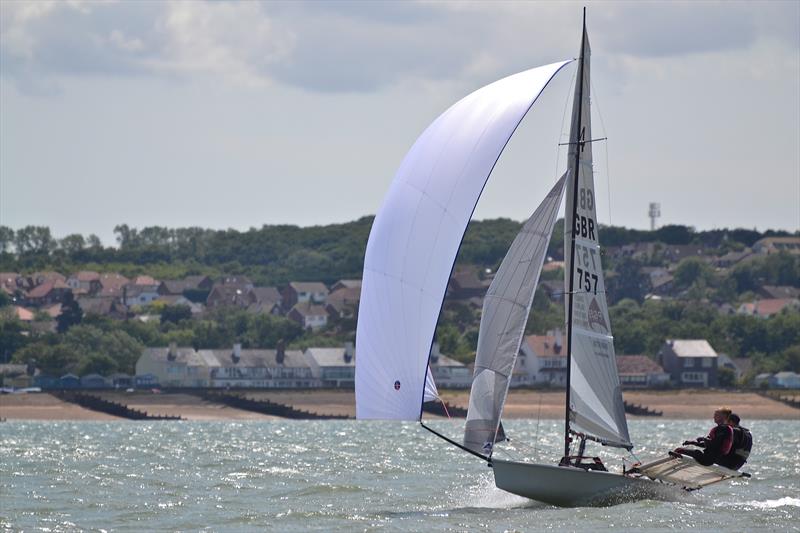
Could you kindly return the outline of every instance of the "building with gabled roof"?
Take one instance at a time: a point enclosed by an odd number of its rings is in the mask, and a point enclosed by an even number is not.
[[[556,386],[565,386],[567,366],[566,351],[561,330],[553,330],[544,335],[529,335],[524,337],[516,363],[514,372],[521,375],[519,385],[530,384],[544,384]]]
[[[331,293],[339,289],[345,288],[350,289],[356,289],[360,290],[362,285],[362,279],[342,279],[339,280],[331,286],[330,291]]]
[[[121,299],[123,296],[123,289],[130,281],[129,279],[117,273],[104,273],[100,275],[100,280],[101,290],[94,296],[103,297],[113,297]]]
[[[319,381],[313,377],[311,369],[301,350],[286,350],[281,345],[274,349],[242,349],[240,344],[235,344],[232,349],[214,350],[199,350],[198,353],[209,365],[210,386],[214,388],[307,388],[319,386]]]
[[[753,244],[753,251],[758,254],[767,255],[783,252],[795,255],[800,254],[800,237],[768,237],[759,240]]]
[[[670,374],[673,383],[684,386],[714,387],[718,386],[718,377],[717,373],[718,361],[717,353],[706,339],[693,339],[689,340],[669,339],[664,344],[658,353],[658,360],[666,372]]]
[[[623,388],[646,388],[663,386],[669,383],[670,375],[664,371],[662,367],[652,359],[644,355],[617,355],[616,360],[620,383]]]
[[[291,282],[281,291],[284,309],[290,309],[297,304],[310,303],[320,305],[325,305],[329,292],[326,286],[320,282]]]
[[[287,318],[296,322],[301,325],[304,329],[310,329],[314,330],[322,328],[327,325],[328,317],[328,312],[324,306],[320,305],[316,305],[309,302],[296,304],[287,314]]]
[[[47,280],[31,289],[24,297],[26,304],[34,306],[41,306],[64,302],[63,301],[66,295],[71,290],[64,281],[57,280]]]
[[[355,376],[355,359],[353,343],[348,343],[342,347],[311,347],[306,349],[304,356],[310,367],[313,377],[319,381],[322,387],[345,388],[353,388]]]
[[[763,299],[752,302],[742,304],[737,311],[739,314],[763,318],[767,318],[780,313],[785,309],[794,310],[800,310],[800,299],[794,298],[780,298],[776,299]]]

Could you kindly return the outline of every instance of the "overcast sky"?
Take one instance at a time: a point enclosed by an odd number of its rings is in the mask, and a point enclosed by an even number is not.
[[[152,2],[12,1],[0,1],[0,224],[18,228],[27,224],[48,225],[56,236],[95,233],[112,245],[115,224],[244,229],[279,223],[310,225],[344,222],[375,213],[404,154],[427,125],[460,97],[502,76],[578,55],[582,4],[569,2]],[[609,136],[608,142],[594,147],[600,222],[639,228],[649,227],[648,202],[661,202],[660,224],[685,224],[700,229],[731,227],[798,230],[800,226],[800,1],[764,2],[588,2],[588,27],[592,48],[594,137]],[[569,68],[549,87],[505,151],[474,216],[480,219],[504,216],[519,220],[528,217],[564,167],[557,145],[569,121],[564,119],[575,69]]]

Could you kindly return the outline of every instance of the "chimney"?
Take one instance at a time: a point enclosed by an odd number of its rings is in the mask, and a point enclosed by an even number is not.
[[[177,343],[175,342],[170,342],[169,345],[168,351],[167,358],[169,361],[173,361],[176,359],[177,355]]]
[[[276,364],[283,365],[285,358],[285,343],[283,339],[278,341],[276,348]]]
[[[554,351],[557,355],[558,354],[560,353],[563,345],[562,333],[560,329],[556,329],[554,332],[555,341],[554,342]]]
[[[344,357],[344,363],[348,363],[353,360],[354,354],[354,346],[352,342],[346,342],[345,344]]]
[[[241,343],[235,343],[233,346],[233,351],[231,355],[232,356],[232,360],[234,364],[238,364],[241,358]]]
[[[123,286],[122,291],[122,303],[123,305],[127,305],[127,286]]]

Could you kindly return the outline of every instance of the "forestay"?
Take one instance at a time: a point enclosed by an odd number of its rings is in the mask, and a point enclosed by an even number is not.
[[[484,299],[475,366],[465,430],[464,445],[474,451],[489,454],[497,438],[502,411],[508,392],[510,381],[544,260],[563,194],[566,177],[566,173],[555,185],[517,235],[497,271]]]
[[[522,118],[555,73],[568,62],[560,62],[519,73],[486,86],[460,100],[441,115],[422,133],[404,159],[373,224],[366,250],[356,338],[356,405],[358,418],[419,420],[423,395],[425,379],[433,336],[448,280],[462,237],[485,183],[501,152]]]
[[[568,163],[567,205],[565,219],[574,223],[565,225],[565,284],[569,287],[570,269],[574,269],[573,276],[572,324],[570,342],[571,357],[570,372],[570,426],[574,431],[582,432],[607,444],[631,448],[618,374],[606,298],[606,292],[600,256],[592,163],[591,130],[590,95],[590,52],[588,37],[584,34],[583,69],[582,84],[576,83],[570,139],[583,141],[570,144]],[[575,235],[574,258],[571,256],[571,239],[573,231]],[[577,192],[574,178],[576,158],[578,175]]]

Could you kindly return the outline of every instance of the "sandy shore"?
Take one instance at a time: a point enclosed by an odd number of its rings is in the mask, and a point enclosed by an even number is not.
[[[686,391],[627,391],[624,395],[626,401],[663,412],[663,419],[710,419],[713,409],[718,406],[729,406],[744,419],[787,419],[800,420],[800,410],[751,392]],[[188,420],[268,420],[276,418],[254,412],[232,408],[220,403],[206,401],[190,394],[167,394],[103,392],[99,394],[105,398],[154,415],[179,415]],[[95,420],[102,421],[123,419],[87,409],[61,400],[47,393],[0,395],[0,418],[11,420]],[[353,391],[316,390],[308,391],[248,392],[248,397],[273,401],[311,412],[326,415],[355,415],[355,400]],[[512,391],[506,404],[505,418],[530,418],[559,419],[564,416],[564,392]],[[464,391],[443,391],[442,396],[449,404],[464,408],[468,406],[468,393]]]

